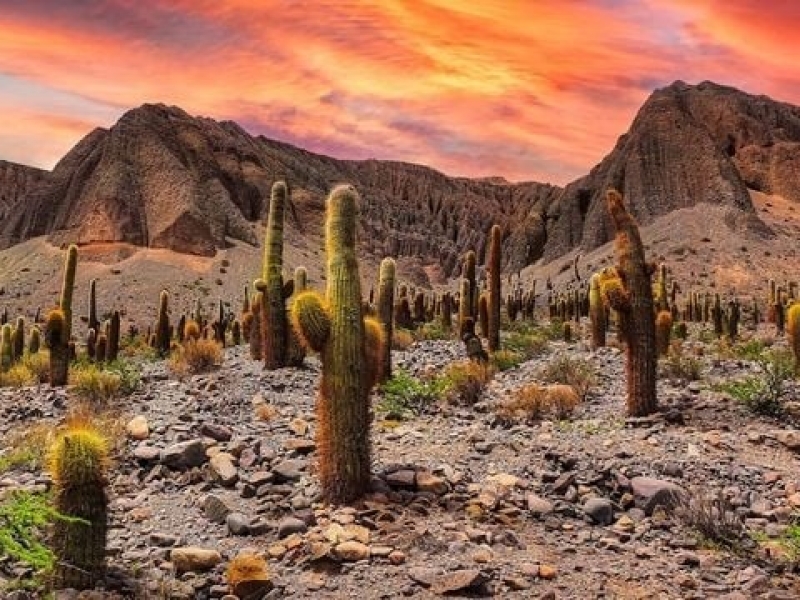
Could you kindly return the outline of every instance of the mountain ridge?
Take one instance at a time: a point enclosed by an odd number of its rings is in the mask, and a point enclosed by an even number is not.
[[[360,240],[364,254],[378,258],[386,255],[418,257],[423,265],[438,265],[447,278],[459,275],[459,257],[469,248],[483,258],[489,226],[497,222],[504,231],[505,268],[514,272],[540,259],[549,262],[577,248],[587,252],[607,242],[612,234],[602,199],[608,186],[622,190],[631,211],[644,225],[671,211],[704,203],[721,205],[731,210],[731,223],[768,237],[770,229],[757,218],[749,191],[779,194],[800,203],[800,108],[709,82],[694,86],[678,81],[654,91],[611,151],[588,174],[562,187],[538,182],[510,182],[496,177],[451,177],[431,167],[401,161],[336,159],[260,135],[252,136],[237,123],[190,116],[180,108],[150,103],[126,112],[112,128],[91,130],[51,171],[33,175],[1,204],[0,248],[45,234],[53,244],[121,242],[211,257],[235,240],[258,245],[272,181],[285,178],[290,184],[295,212],[287,225],[309,235],[320,229],[324,197],[333,184],[346,181],[358,187],[363,198]],[[0,193],[10,186],[0,176]]]

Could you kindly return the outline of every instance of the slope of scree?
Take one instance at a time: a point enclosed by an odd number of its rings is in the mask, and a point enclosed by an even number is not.
[[[533,182],[510,183],[498,178],[474,179],[448,177],[427,167],[391,161],[342,161],[309,152],[287,144],[250,135],[235,123],[192,117],[177,107],[146,105],[126,113],[111,129],[95,129],[59,162],[53,171],[21,187],[15,178],[0,177],[0,194],[17,200],[0,202],[0,248],[45,234],[53,244],[119,242],[211,257],[235,239],[255,245],[260,237],[255,223],[264,218],[269,189],[274,180],[285,177],[291,187],[294,206],[287,225],[300,233],[318,231],[324,197],[334,183],[346,181],[358,187],[364,199],[361,239],[362,251],[373,256],[415,256],[425,265],[440,265],[443,276],[458,276],[458,256],[468,249],[475,249],[482,264],[489,226],[496,222],[504,229],[504,269],[517,270],[543,257],[547,262],[577,248],[588,251],[610,240],[611,230],[601,200],[608,186],[620,189],[638,221],[644,225],[674,210],[707,203],[729,208],[731,228],[744,226],[762,237],[772,233],[756,216],[748,192],[754,190],[800,202],[800,108],[707,82],[693,87],[679,81],[652,94],[610,154],[587,175],[562,188]]]

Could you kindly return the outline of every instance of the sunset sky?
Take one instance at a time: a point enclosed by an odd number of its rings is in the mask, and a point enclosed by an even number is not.
[[[110,126],[127,110],[148,101],[175,104],[192,114],[235,120],[248,130],[341,158],[385,158],[427,164],[452,175],[501,175],[513,180],[537,180],[563,184],[583,174],[611,149],[650,92],[679,78],[693,84],[707,79],[800,104],[800,2],[793,0],[380,0],[257,1],[239,0],[0,0],[0,158],[49,168],[94,126]]]

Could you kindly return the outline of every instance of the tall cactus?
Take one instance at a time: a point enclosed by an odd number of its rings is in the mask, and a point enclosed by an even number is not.
[[[77,268],[78,252],[77,246],[71,244],[67,250],[60,302],[60,307],[63,312],[65,321],[65,331],[67,344],[71,336],[72,328],[72,302]]]
[[[25,321],[23,317],[18,317],[12,335],[12,339],[13,361],[20,361],[23,357],[25,346],[24,342],[25,336]]]
[[[97,332],[99,329],[100,323],[97,316],[96,295],[96,279],[90,280],[88,308],[88,328],[93,329]]]
[[[487,264],[489,283],[488,306],[488,328],[487,337],[489,352],[496,352],[500,347],[500,324],[501,302],[501,277],[500,273],[502,260],[502,234],[499,225],[494,225],[491,229],[490,234],[489,251]]]
[[[319,469],[323,498],[330,503],[348,503],[368,492],[370,481],[370,439],[369,392],[380,377],[384,340],[381,324],[375,319],[362,317],[362,298],[356,253],[356,236],[359,195],[351,185],[340,185],[331,192],[326,203],[326,226],[327,287],[325,299],[314,292],[305,292],[295,299],[292,314],[294,326],[308,347],[320,352],[322,364],[322,377],[317,407],[317,444],[320,460]]]
[[[119,311],[115,310],[112,315],[108,325],[108,330],[107,357],[107,361],[112,362],[117,360],[119,351],[120,335],[121,319]]]
[[[611,287],[607,298],[609,305],[617,311],[620,326],[626,339],[627,411],[630,416],[645,416],[657,411],[656,382],[657,358],[654,312],[651,277],[655,266],[646,262],[643,246],[637,225],[625,208],[622,197],[615,189],[607,192],[607,208],[616,230],[615,248],[618,264],[616,268],[620,279],[620,285]]]
[[[285,207],[287,200],[287,186],[282,180],[273,184],[271,194],[265,239],[264,258],[261,278],[256,281],[256,289],[262,293],[261,312],[260,316],[262,340],[262,352],[265,369],[272,370],[287,366],[287,355],[289,343],[289,326],[287,321],[286,300],[291,294],[291,289],[285,288],[283,280],[283,234]]]
[[[0,328],[0,373],[9,370],[13,362],[12,328],[9,323],[7,323]]]
[[[381,261],[379,272],[378,299],[377,303],[378,309],[378,316],[383,328],[384,338],[387,342],[384,346],[382,358],[383,364],[382,377],[385,381],[391,378],[391,341],[393,337],[393,320],[394,296],[396,281],[396,264],[393,259],[387,257]]]
[[[170,329],[168,309],[169,295],[166,290],[162,290],[160,296],[156,330],[156,349],[161,357],[168,356],[170,349]]]
[[[48,463],[54,489],[54,504],[58,512],[73,519],[58,519],[54,522],[52,532],[52,547],[57,559],[53,577],[56,588],[92,589],[103,577],[106,550],[108,502],[106,492],[107,479],[108,443],[99,431],[88,423],[70,424],[67,429],[58,436],[49,450]]]
[[[786,329],[788,340],[794,356],[795,364],[794,362],[795,373],[800,375],[800,303],[796,302],[789,307],[787,312]]]

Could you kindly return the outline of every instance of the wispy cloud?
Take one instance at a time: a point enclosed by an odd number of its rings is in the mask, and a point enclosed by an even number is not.
[[[561,0],[550,2],[472,0],[469,4],[454,0],[316,1],[180,0],[77,2],[0,0],[0,111],[14,127],[0,131],[0,157],[48,166],[95,125],[108,126],[126,109],[148,101],[177,104],[191,113],[239,121],[251,131],[345,158],[385,158],[425,163],[456,175],[498,175],[563,183],[584,173],[611,148],[651,90],[679,78],[694,83],[708,78],[800,103],[800,77],[793,60],[800,15],[794,1],[774,1],[766,8],[752,0]]]

